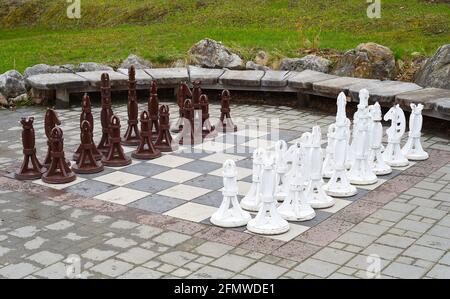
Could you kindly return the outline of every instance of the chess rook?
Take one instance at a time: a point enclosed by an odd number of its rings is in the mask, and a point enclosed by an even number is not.
[[[176,97],[176,101],[178,105],[179,109],[179,116],[173,127],[171,129],[172,132],[177,133],[181,132],[182,128],[183,128],[184,116],[184,104],[186,99],[188,99],[192,98],[192,94],[190,89],[186,83],[187,82],[181,82],[178,89]]]
[[[383,128],[381,123],[382,117],[382,113],[381,108],[378,102],[374,103],[376,104],[369,106],[369,111],[371,115],[372,121],[370,128],[370,141],[369,160],[369,164],[376,175],[386,175],[392,173],[392,169],[384,160],[382,153],[383,149],[382,142],[383,132]]]
[[[251,211],[259,211],[262,202],[261,199],[261,177],[264,165],[264,161],[265,151],[263,148],[258,148],[254,151],[253,156],[252,183],[249,191],[245,197],[241,201],[241,207],[246,210]]]
[[[400,145],[401,139],[405,133],[406,125],[406,120],[405,115],[403,111],[399,105],[395,105],[385,114],[384,119],[386,121],[391,121],[391,125],[386,132],[388,136],[388,143],[383,153],[383,157],[385,161],[389,166],[394,167],[403,167],[409,165],[409,161],[404,155],[401,149]]]
[[[138,121],[138,104],[136,91],[136,87],[135,70],[134,66],[131,66],[128,72],[129,77],[128,84],[128,102],[127,106],[128,118],[128,126],[122,141],[123,145],[131,146],[138,145],[140,140],[139,136]]]
[[[108,125],[109,131],[108,135],[109,137],[109,147],[108,152],[102,161],[105,166],[116,167],[120,167],[128,165],[132,163],[131,158],[125,155],[121,144],[120,124],[120,120],[117,116],[113,115],[110,120],[110,124]]]
[[[150,122],[149,114],[146,110],[141,113],[140,119],[141,123],[140,142],[137,150],[132,153],[132,157],[137,159],[148,160],[157,158],[161,156],[161,152],[153,146],[152,137],[152,132],[150,128]]]
[[[229,91],[224,89],[220,96],[221,98],[221,113],[219,121],[217,125],[216,124],[216,129],[221,131],[224,133],[231,132],[235,132],[237,131],[237,127],[233,122],[231,116],[231,111],[230,107],[231,95]]]
[[[410,104],[411,112],[409,122],[409,136],[407,141],[405,145],[402,149],[403,154],[405,155],[408,160],[417,161],[427,160],[429,158],[429,154],[426,152],[424,150],[421,143],[421,133],[423,122],[422,110],[425,107],[421,104]]]
[[[72,166],[72,170],[76,173],[83,174],[91,174],[100,172],[104,170],[103,164],[95,159],[94,155],[95,145],[92,140],[92,129],[89,121],[85,120],[81,124],[80,128],[81,132],[80,136],[81,142],[80,148],[81,148],[80,154],[77,160],[76,159],[76,164]]]
[[[202,137],[203,139],[208,138],[213,138],[217,137],[218,133],[215,129],[215,126],[211,125],[209,111],[209,101],[207,95],[203,94],[200,97],[200,105],[202,113]]]
[[[150,96],[148,103],[148,112],[150,120],[149,125],[152,132],[152,137],[154,141],[158,137],[159,129],[159,121],[158,117],[159,109],[159,101],[157,91],[157,86],[156,81],[153,81],[151,85]]]
[[[158,136],[155,143],[155,148],[163,152],[170,152],[174,151],[178,149],[178,145],[173,141],[170,131],[170,125],[169,123],[170,119],[169,106],[165,105],[162,105],[159,110],[159,131]]]
[[[110,147],[109,140],[110,140],[109,135],[110,129],[109,131],[109,126],[111,119],[114,114],[112,109],[111,94],[110,81],[108,73],[103,73],[101,77],[101,112],[100,119],[101,117],[102,134],[101,139],[97,147],[98,151],[102,153],[104,156],[107,154]]]

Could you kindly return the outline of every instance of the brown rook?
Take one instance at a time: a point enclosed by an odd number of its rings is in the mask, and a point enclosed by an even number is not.
[[[105,166],[120,167],[128,165],[132,163],[131,158],[125,155],[121,144],[120,124],[120,120],[117,116],[113,115],[110,120],[109,129],[109,148],[108,152],[102,161]]]
[[[94,157],[93,151],[96,150],[95,145],[92,140],[92,131],[90,123],[85,119],[81,124],[80,128],[81,130],[80,138],[81,140],[81,149],[79,157],[75,165],[72,166],[72,170],[76,173],[85,174],[91,174],[101,172],[104,168],[101,162],[97,161]]]
[[[159,110],[159,124],[160,122],[159,133],[157,139],[155,143],[155,147],[159,150],[163,152],[171,152],[177,149],[178,147],[176,143],[172,143],[172,137],[170,132],[170,128],[169,119],[170,121],[169,107],[166,105],[162,105]]]
[[[150,123],[149,114],[147,111],[143,111],[140,116],[141,126],[140,139],[140,143],[136,151],[132,152],[132,157],[138,159],[146,160],[153,159],[157,158],[161,156],[161,152],[157,149],[155,147],[152,142],[152,132],[150,128]]]

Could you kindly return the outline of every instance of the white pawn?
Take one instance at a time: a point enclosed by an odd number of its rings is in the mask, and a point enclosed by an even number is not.
[[[284,202],[278,207],[278,211],[283,218],[290,221],[305,221],[313,219],[316,215],[314,209],[306,202],[305,195],[306,185],[303,177],[301,171],[301,162],[303,158],[303,151],[300,144],[296,144],[295,151],[293,154],[294,157],[291,171],[291,175],[288,176],[289,181],[288,182],[289,186],[288,195]]]
[[[383,153],[383,157],[386,163],[392,167],[401,167],[408,166],[409,162],[402,152],[400,145],[401,139],[405,132],[406,126],[406,119],[403,111],[398,104],[395,105],[385,114],[384,119],[386,121],[391,120],[391,126],[386,132],[388,136],[388,143],[384,152]]]
[[[411,107],[411,111],[409,123],[409,137],[406,144],[402,149],[403,154],[410,160],[417,161],[427,160],[429,158],[429,154],[423,150],[421,142],[421,133],[423,122],[422,109],[425,107],[421,104],[416,105],[412,103],[410,106]]]
[[[392,169],[384,160],[382,154],[383,147],[382,144],[383,128],[381,123],[382,117],[381,107],[377,101],[375,104],[369,107],[369,111],[372,117],[372,123],[370,127],[370,141],[371,147],[369,153],[369,163],[373,170],[376,175],[386,175],[392,173]]]
[[[305,145],[306,153],[303,173],[310,173],[310,180],[306,190],[306,199],[313,209],[318,209],[329,208],[335,204],[335,200],[326,194],[323,188],[322,170],[323,164],[323,158],[321,146],[321,132],[319,126],[314,126],[309,139]]]
[[[288,171],[288,165],[286,157],[287,151],[288,150],[286,141],[280,140],[276,142],[275,149],[275,156],[276,160],[275,164],[276,172],[276,180],[275,197],[278,201],[282,201],[286,198],[287,194],[286,190],[288,189],[286,185],[285,178],[286,174]]]
[[[334,159],[334,155],[336,143],[335,135],[336,133],[336,124],[331,124],[328,129],[327,138],[328,138],[328,142],[326,150],[326,154],[323,167],[323,177],[326,178],[331,178],[332,175],[334,170],[335,164]]]
[[[336,133],[335,137],[336,141],[334,156],[335,164],[334,172],[329,181],[323,188],[328,195],[339,197],[349,197],[354,195],[357,193],[357,189],[349,183],[347,176],[346,163],[346,152],[348,149],[348,139],[347,129],[348,121],[345,113],[346,103],[346,97],[342,92],[337,99],[337,108]]]
[[[241,201],[241,207],[246,210],[251,211],[255,211],[253,212],[259,211],[262,202],[260,194],[261,182],[261,177],[264,163],[264,159],[265,151],[263,148],[259,148],[254,151],[253,156],[253,167],[252,184],[249,191],[245,197]]]
[[[224,187],[222,192],[223,194],[223,200],[221,205],[217,211],[213,214],[210,221],[215,225],[221,227],[238,227],[247,225],[251,218],[250,214],[247,212],[242,210],[239,204],[237,197],[238,191],[236,166],[234,160],[226,160],[223,166],[223,177]]]
[[[276,201],[274,196],[275,190],[276,175],[274,167],[275,159],[273,156],[266,152],[263,173],[262,171],[261,192],[262,205],[256,217],[248,222],[247,229],[251,232],[266,235],[272,235],[281,234],[289,230],[289,223],[281,217],[276,208]]]

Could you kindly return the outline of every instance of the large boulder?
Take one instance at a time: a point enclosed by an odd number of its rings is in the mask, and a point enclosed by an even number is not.
[[[229,69],[242,68],[243,66],[243,60],[236,54],[231,52],[231,50],[226,47],[221,43],[210,39],[203,39],[192,47],[188,52],[190,60],[194,64],[209,68],[231,68]]]
[[[1,75],[0,76],[0,93],[7,99],[16,97],[21,94],[26,93],[26,89],[24,77],[18,72],[14,70],[11,70]]]
[[[52,66],[45,64],[38,64],[27,68],[24,73],[24,77],[27,78],[31,76],[42,74],[55,73],[69,73],[73,71],[69,68],[74,66],[72,65],[67,65],[67,67],[63,66]]]
[[[290,71],[298,71],[311,70],[325,73],[329,72],[332,62],[330,60],[314,55],[308,55],[302,58],[286,58],[281,61],[280,68],[281,70]]]
[[[439,48],[433,57],[429,58],[421,68],[415,75],[415,83],[424,87],[428,87],[443,88],[450,89],[450,44],[446,44]]]
[[[101,71],[113,71],[113,68],[109,66],[106,65],[93,62],[83,62],[78,65],[77,70],[78,72],[82,72]]]
[[[396,72],[396,67],[394,53],[389,48],[375,43],[370,42],[358,45],[357,48],[346,52],[338,62],[333,72],[333,74],[341,76],[346,76],[363,78],[382,79],[382,80],[389,79],[394,79]]]
[[[137,69],[145,69],[152,68],[152,64],[148,61],[136,55],[132,54],[130,54],[122,63],[120,66],[120,68],[128,69],[132,66],[136,67],[134,68]]]

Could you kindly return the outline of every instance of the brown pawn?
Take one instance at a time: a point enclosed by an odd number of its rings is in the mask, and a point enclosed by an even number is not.
[[[139,140],[140,140],[139,136],[138,121],[138,106],[136,90],[135,67],[131,66],[128,73],[129,75],[128,88],[128,126],[122,142],[123,145],[139,145]]]
[[[177,121],[171,130],[172,132],[176,133],[181,132],[181,131],[183,127],[183,121],[184,117],[183,113],[184,109],[184,103],[186,99],[191,98],[192,98],[192,93],[190,89],[186,83],[185,82],[181,82],[178,89],[177,96],[177,102],[179,109],[179,117]]]
[[[140,118],[141,124],[140,143],[136,151],[132,152],[132,157],[137,159],[148,160],[157,158],[162,156],[160,150],[156,149],[152,142],[152,132],[150,128],[150,123],[151,121],[149,117],[149,113],[146,111],[142,111]]]
[[[86,94],[85,94],[82,100],[82,112],[80,116],[80,129],[83,122],[84,121],[88,121],[90,125],[91,131],[92,143],[94,144],[93,138],[94,122],[93,116],[91,108],[91,104],[90,97]],[[94,147],[92,151],[94,157],[97,161],[102,159],[103,155],[98,151],[96,147]],[[79,158],[82,150],[82,145],[81,143],[73,156],[73,161],[78,161]]]
[[[203,94],[202,94],[200,98],[200,104],[202,112],[202,137],[203,139],[208,138],[213,138],[217,137],[218,133],[215,129],[215,126],[211,125],[209,117],[210,117],[209,112],[209,103],[207,95]]]
[[[63,184],[72,182],[76,179],[76,175],[65,162],[64,143],[63,132],[60,127],[56,127],[52,129],[50,137],[51,151],[50,153],[51,157],[51,161],[50,165],[47,170],[42,176],[42,181],[46,183],[53,184]]]
[[[229,91],[228,90],[224,90],[221,95],[221,114],[220,119],[216,126],[217,130],[221,130],[223,133],[230,132],[236,132],[237,130],[237,126],[232,122],[230,111],[231,113],[230,104],[231,96]]]
[[[19,180],[28,180],[39,179],[46,170],[40,163],[36,156],[35,139],[35,133],[33,125],[34,120],[33,116],[29,118],[22,118],[20,123],[21,123],[23,128],[22,135],[22,139],[24,159],[20,169],[15,175],[15,178]]]
[[[109,149],[107,154],[102,161],[105,166],[120,167],[128,165],[132,163],[132,159],[124,154],[123,149],[121,145],[120,122],[119,118],[117,116],[113,115],[110,120],[109,126]]]
[[[108,73],[103,73],[101,77],[101,102],[102,108],[100,118],[101,116],[102,135],[101,139],[97,147],[98,151],[100,151],[104,156],[107,154],[110,147],[109,144],[109,126],[111,118],[114,114],[112,110],[111,95],[110,81]]]
[[[85,119],[81,124],[80,128],[81,130],[80,138],[81,140],[81,151],[79,157],[76,162],[76,164],[72,166],[72,170],[76,173],[83,174],[91,174],[101,172],[104,168],[101,162],[96,161],[94,157],[94,150],[96,149],[95,145],[92,140],[92,131],[90,123]]]
[[[196,81],[194,82],[193,83],[192,100],[193,102],[194,110],[199,110],[201,109],[201,105],[200,98],[202,94],[201,86],[200,88],[201,83],[200,81]]]
[[[153,81],[151,87],[150,93],[150,97],[148,103],[148,112],[150,120],[149,125],[150,129],[152,132],[152,137],[154,141],[157,138],[159,130],[159,121],[158,117],[159,107],[159,101],[157,91],[157,85],[155,81]]]
[[[183,112],[184,118],[184,124],[183,128],[178,137],[179,139],[179,144],[182,145],[192,145],[197,144],[202,142],[201,138],[196,138],[196,134],[194,117],[194,109],[191,100],[190,101],[189,99],[185,101]]]
[[[170,128],[169,119],[170,121],[169,107],[166,105],[162,105],[159,110],[159,124],[160,122],[159,133],[157,139],[155,143],[155,147],[162,152],[171,152],[177,150],[178,146],[174,143],[172,145],[172,137],[170,132]]]

